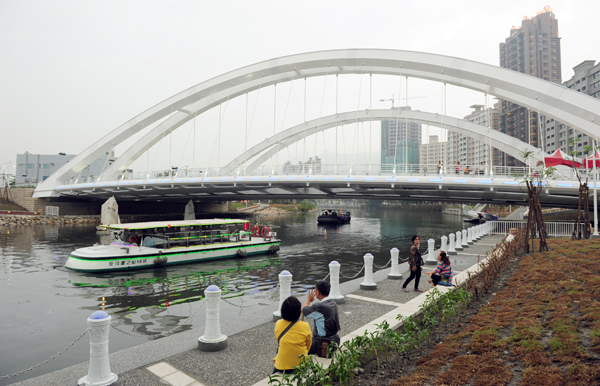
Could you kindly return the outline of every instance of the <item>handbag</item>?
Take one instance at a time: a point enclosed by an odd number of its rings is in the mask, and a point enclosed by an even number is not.
[[[329,357],[327,355],[329,346],[334,342],[334,338],[335,336],[328,337],[324,336],[324,337],[320,336],[318,337],[317,338],[317,356],[325,358]]]
[[[279,336],[277,339],[278,345],[276,352],[277,353],[278,353],[279,345],[281,339],[288,331],[297,321],[297,320],[289,324]]]

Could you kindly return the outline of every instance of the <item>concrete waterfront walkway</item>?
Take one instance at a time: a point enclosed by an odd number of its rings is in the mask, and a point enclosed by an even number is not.
[[[273,370],[273,359],[277,345],[274,336],[274,325],[271,314],[278,308],[278,301],[257,311],[239,313],[239,317],[221,321],[221,332],[228,336],[228,346],[224,351],[208,353],[197,350],[197,338],[205,333],[203,327],[146,343],[110,354],[111,371],[119,375],[118,386],[151,386],[155,385],[192,386],[268,385],[268,376]],[[400,280],[387,280],[390,268],[374,272],[374,280],[378,286],[376,290],[360,290],[361,277],[341,284],[340,291],[345,297],[345,302],[339,306],[342,342],[368,331],[375,331],[375,325],[385,320],[392,324],[399,313],[408,316],[418,311],[420,305],[425,299],[426,294],[413,291],[414,281],[408,285],[409,292],[402,292],[401,287],[408,273],[407,264],[402,265],[404,278]],[[459,275],[485,257],[504,236],[493,235],[484,237],[456,255],[450,256],[457,281],[465,278]],[[14,384],[25,386],[76,385],[78,379],[87,374],[88,366],[87,362]],[[428,276],[422,274],[420,288],[424,290],[429,289]],[[109,339],[118,339],[118,332],[111,330]],[[425,266],[423,270],[433,270],[436,266]],[[444,291],[449,289],[438,287]],[[304,296],[299,299],[304,301]]]

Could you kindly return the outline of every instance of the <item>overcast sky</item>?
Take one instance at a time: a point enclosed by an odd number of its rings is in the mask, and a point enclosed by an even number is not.
[[[514,0],[504,1],[376,1],[274,1],[202,1],[180,0],[106,1],[0,0],[0,163],[15,162],[17,153],[54,154],[61,152],[77,154],[126,121],[172,95],[227,71],[276,57],[312,51],[345,48],[378,48],[420,51],[453,56],[498,65],[499,43],[509,36],[511,26],[520,26],[524,16],[533,16],[547,5],[551,6],[558,20],[561,43],[563,81],[573,76],[572,67],[585,60],[600,60],[600,42],[592,15],[600,15],[600,0],[562,0],[551,2]],[[214,111],[195,124],[203,131],[192,146],[188,139],[197,128],[190,125],[183,126],[174,137],[170,158],[166,160],[167,143],[153,150],[138,170],[153,166],[159,152],[162,164],[189,164],[193,148],[200,159],[194,163],[224,163],[243,147],[226,145],[243,136],[244,102],[237,101],[220,113],[224,116],[220,146],[216,134],[218,112]],[[278,91],[278,123],[274,124],[272,107],[257,108],[254,126],[268,127],[260,140],[277,130],[300,123],[303,107],[296,99],[290,99],[289,113],[284,108],[292,93],[282,86]],[[424,111],[440,112],[440,86],[421,87],[417,81],[409,90],[411,106]],[[462,117],[470,112],[469,105],[485,103],[478,93],[449,90],[448,115]],[[378,101],[397,95],[398,80],[383,77],[378,79],[371,98],[374,108],[389,108],[391,103]],[[323,104],[331,107],[335,100],[320,101],[332,84],[309,80],[312,107],[310,119],[324,115]],[[346,81],[354,86],[351,106],[368,107],[368,80],[355,77]],[[378,134],[365,134],[364,127],[346,134],[356,141],[345,145],[367,153],[360,141],[370,136],[377,141]],[[272,92],[265,90],[263,94],[250,96],[250,104],[273,106]],[[303,89],[294,85],[294,92]]]

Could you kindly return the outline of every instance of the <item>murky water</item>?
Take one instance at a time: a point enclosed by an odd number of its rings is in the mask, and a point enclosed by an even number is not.
[[[315,213],[281,216],[261,220],[275,226],[282,243],[278,256],[267,255],[121,273],[85,274],[63,269],[68,255],[72,250],[102,241],[93,226],[44,226],[0,228],[0,308],[2,312],[0,335],[0,375],[11,374],[42,362],[67,346],[85,330],[87,317],[96,310],[104,310],[112,315],[112,323],[125,331],[146,336],[139,339],[111,329],[110,352],[145,343],[151,335],[170,330],[179,325],[177,332],[204,326],[205,308],[196,313],[191,324],[181,325],[197,309],[206,287],[214,283],[223,290],[223,298],[236,305],[255,305],[247,309],[221,302],[221,319],[229,318],[259,309],[259,302],[270,304],[269,291],[276,287],[279,273],[286,269],[293,274],[292,292],[301,293],[313,287],[315,282],[327,277],[329,261],[340,261],[342,275],[353,276],[362,268],[364,254],[373,253],[376,266],[383,266],[389,261],[391,248],[398,247],[402,256],[406,255],[412,234],[420,234],[424,242],[429,238],[439,240],[442,235],[462,229],[462,218],[440,214],[376,209],[368,211],[353,210],[352,223],[339,226],[318,226]],[[53,361],[23,375],[0,381],[1,386],[86,361],[89,356],[89,340],[87,336]]]

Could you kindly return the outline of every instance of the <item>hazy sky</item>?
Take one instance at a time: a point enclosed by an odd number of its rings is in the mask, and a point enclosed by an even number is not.
[[[77,154],[126,121],[172,95],[227,71],[276,57],[311,51],[346,48],[378,48],[420,51],[454,56],[498,65],[499,45],[509,34],[511,26],[520,26],[524,16],[533,16],[547,5],[552,7],[558,20],[561,43],[563,81],[573,76],[572,67],[585,60],[600,60],[600,43],[592,15],[600,15],[600,0],[561,0],[550,3],[535,1],[399,1],[260,1],[202,1],[180,0],[106,1],[0,0],[0,163],[15,162],[16,154],[26,152],[48,154],[63,152]],[[172,148],[167,160],[168,141],[153,150],[138,168],[190,164],[192,148],[196,153],[195,164],[223,164],[243,149],[244,101],[240,99],[221,111],[223,120],[220,144],[217,137],[218,111],[209,112],[195,126],[185,125],[174,135]],[[259,131],[247,142],[260,141],[274,132],[301,122],[303,111],[300,93],[304,86],[278,86],[277,110],[278,122],[273,124],[273,91],[266,90],[259,96],[255,93],[249,97],[250,105],[257,104],[252,130]],[[416,83],[409,85],[410,105],[419,110],[438,112],[441,108],[440,86]],[[321,100],[334,83],[330,80],[308,80],[309,120],[330,113],[334,99]],[[478,93],[448,90],[448,115],[462,117],[470,112],[469,105],[485,103]],[[378,101],[398,94],[398,79],[380,77],[373,83],[372,108],[389,108],[391,103]],[[368,80],[355,77],[346,79],[346,87],[355,87],[345,109],[368,108]],[[347,132],[346,146],[366,151],[362,143],[367,138],[378,140],[378,134],[366,132],[364,128]],[[199,138],[190,146],[194,129]],[[125,143],[116,152],[124,150]]]

